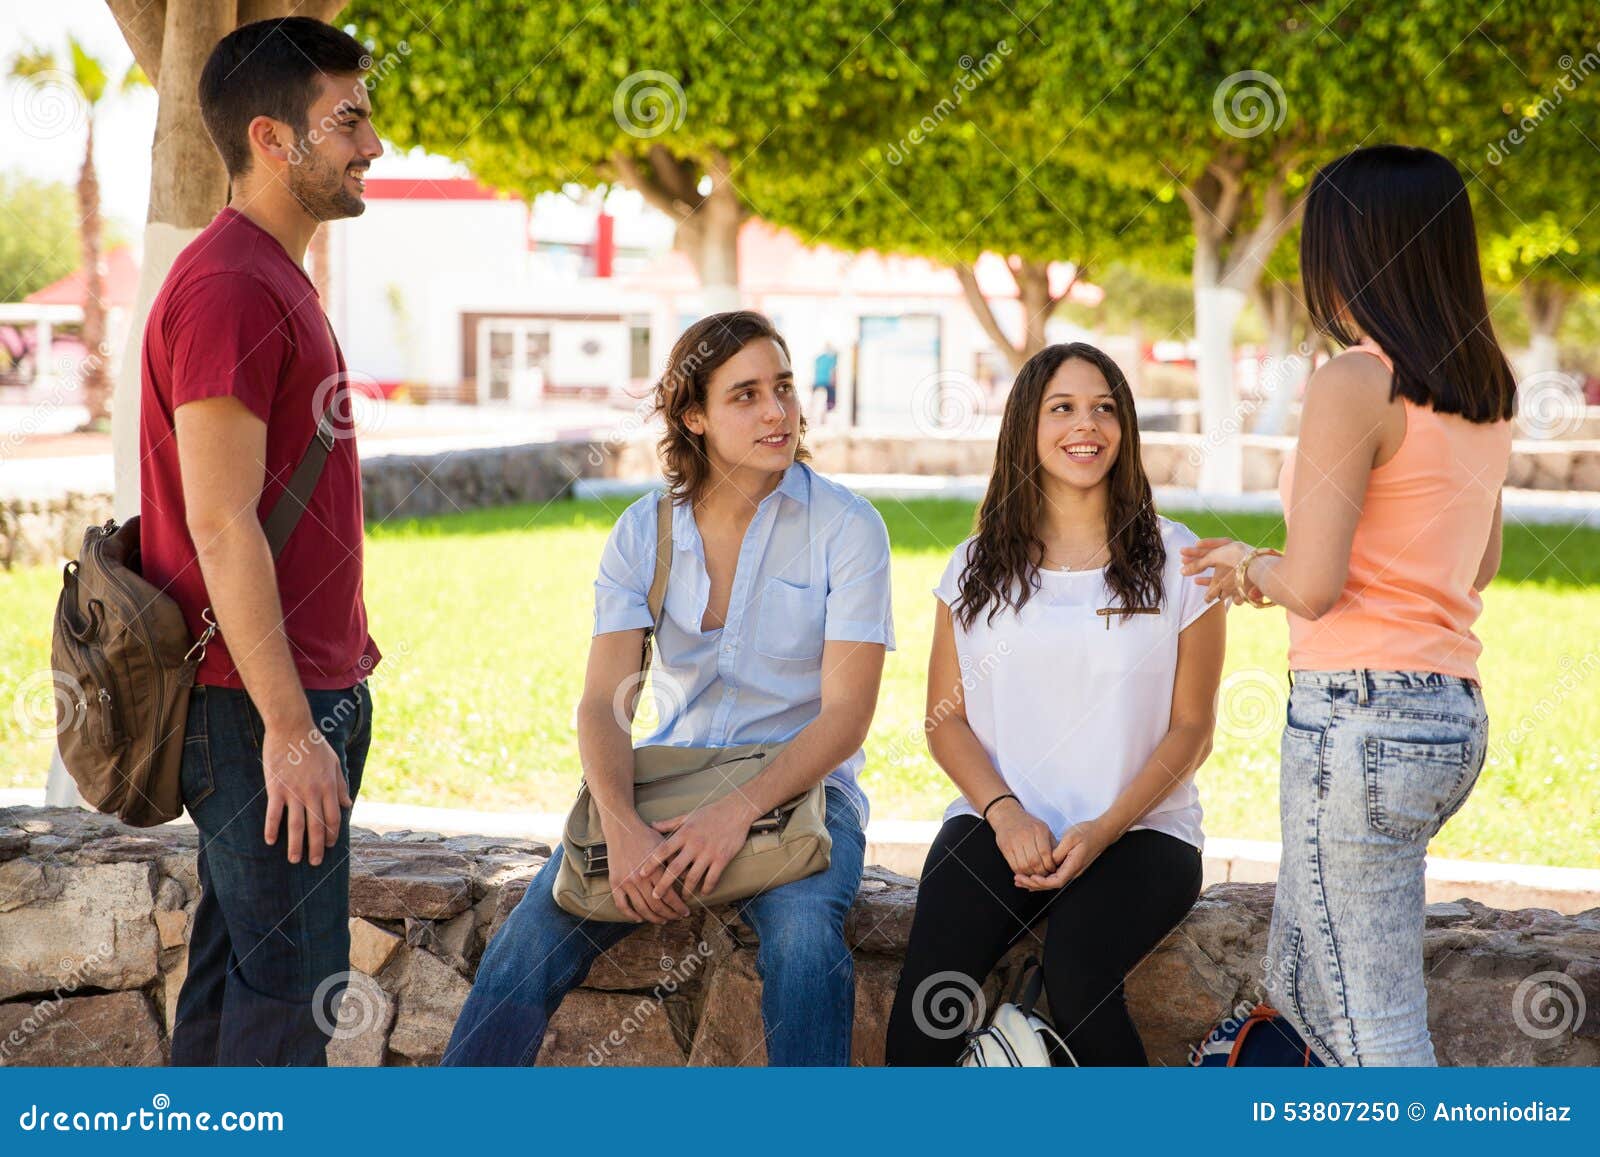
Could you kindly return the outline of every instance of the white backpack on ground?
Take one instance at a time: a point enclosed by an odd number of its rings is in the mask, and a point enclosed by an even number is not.
[[[968,1032],[966,1046],[958,1064],[965,1067],[1050,1067],[1054,1065],[1050,1047],[1052,1043],[1073,1067],[1077,1062],[1054,1027],[1034,1009],[1044,985],[1039,959],[1030,957],[1024,963],[1013,984],[1010,998],[996,1007],[988,1026]]]

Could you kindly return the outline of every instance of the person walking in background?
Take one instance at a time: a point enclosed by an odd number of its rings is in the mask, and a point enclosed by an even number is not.
[[[373,716],[366,682],[380,656],[368,632],[363,597],[363,512],[359,464],[347,405],[330,408],[346,367],[302,260],[320,222],[362,214],[363,175],[382,149],[371,123],[364,46],[340,30],[304,17],[247,23],[219,42],[204,66],[199,87],[200,113],[231,178],[231,201],[177,258],[153,304],[144,335],[140,426],[142,555],[144,575],[176,600],[203,652],[188,712],[181,775],[182,799],[199,832],[199,893],[171,1041],[174,1065],[322,1065],[348,963],[348,812],[358,791]],[[303,510],[295,493],[287,498],[293,527],[274,561],[275,536],[261,521],[283,498],[300,463],[325,458]]]
[[[1423,148],[1381,146],[1356,150],[1321,169],[1309,190],[1302,230],[1300,272],[1315,327],[1349,350],[1315,371],[1306,388],[1298,443],[1286,460],[1279,484],[1289,533],[1282,553],[1211,538],[1185,551],[1185,572],[1207,587],[1207,598],[1284,606],[1289,620],[1291,689],[1281,746],[1280,810],[1284,843],[1269,941],[1267,994],[1327,1065],[1433,1065],[1423,971],[1424,859],[1429,840],[1465,802],[1485,762],[1488,723],[1476,664],[1482,647],[1472,630],[1502,554],[1502,492],[1511,448],[1516,382],[1490,325],[1468,192],[1452,162]]]
[[[814,361],[813,374],[813,397],[819,390],[823,394],[824,404],[822,411],[817,415],[819,424],[826,424],[829,416],[836,409],[837,393],[838,354],[832,342],[826,342]],[[817,409],[813,403],[813,412]]]
[[[972,537],[957,547],[938,585],[925,723],[933,756],[960,790],[929,852],[887,1035],[889,1065],[949,1065],[962,1052],[961,1028],[942,1013],[969,1009],[1004,951],[1047,915],[1041,966],[1051,1015],[1068,1050],[1080,1065],[1144,1065],[1147,1057],[1124,1002],[1123,978],[1189,913],[1202,884],[1201,809],[1193,776],[1211,749],[1225,641],[1224,616],[1181,576],[1178,549],[1197,540],[1187,528],[1158,516],[1141,458],[1133,396],[1118,365],[1097,348],[1078,343],[1048,347],[1025,363],[1012,386],[1001,421],[995,465]]]

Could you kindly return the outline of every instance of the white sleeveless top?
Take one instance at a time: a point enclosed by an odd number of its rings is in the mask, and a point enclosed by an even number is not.
[[[990,625],[987,605],[968,630],[953,622],[968,723],[993,764],[1026,809],[1047,824],[1058,841],[1071,825],[1100,816],[1139,772],[1169,730],[1179,633],[1206,612],[1205,589],[1181,573],[1180,549],[1198,540],[1186,527],[1162,517],[1160,524],[1167,557],[1164,575],[1165,601],[1160,615],[1102,616],[1095,611],[1116,605],[1105,584],[1103,570],[1071,572],[1040,571],[1041,585],[1019,613],[1004,609]],[[1192,775],[1131,827],[1159,830],[1203,848],[1202,811]],[[959,581],[973,538],[957,547],[934,593],[950,608],[959,602]],[[979,814],[962,796],[949,806],[944,817]]]

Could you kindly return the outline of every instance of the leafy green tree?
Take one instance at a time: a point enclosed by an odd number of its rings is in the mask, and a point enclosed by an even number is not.
[[[83,103],[86,128],[84,157],[77,186],[79,231],[81,242],[81,265],[85,272],[85,294],[82,336],[88,355],[84,364],[82,386],[91,426],[103,426],[109,422],[112,384],[107,359],[102,352],[106,344],[106,312],[101,264],[102,232],[98,176],[94,159],[95,115],[104,98],[113,90],[125,92],[149,84],[138,63],[131,64],[114,87],[103,63],[88,53],[76,38],[68,37],[68,56],[63,60],[47,49],[32,47],[17,55],[11,66],[11,74],[38,91],[48,91],[51,100]]]
[[[1487,140],[1495,94],[1522,83],[1515,61],[1495,52],[1497,39],[1525,46],[1555,0],[1482,13],[1439,0],[1313,0],[1293,6],[1262,5],[1255,0],[1213,0],[1200,9],[1180,0],[1123,1],[1047,9],[1034,24],[1048,48],[1023,59],[1019,67],[1034,70],[1033,109],[1039,121],[1065,125],[1058,146],[1111,180],[1142,188],[1169,187],[1186,211],[1195,241],[1192,268],[1204,427],[1215,448],[1202,466],[1202,488],[1236,490],[1242,478],[1239,440],[1224,433],[1235,413],[1232,338],[1237,318],[1299,214],[1315,167],[1360,144],[1400,141],[1456,152],[1462,141]]]
[[[357,0],[344,17],[380,52],[403,41],[409,46],[406,66],[386,81],[380,115],[385,135],[402,146],[419,146],[463,161],[483,181],[526,197],[568,186],[625,185],[676,222],[676,245],[694,261],[709,311],[737,304],[737,231],[763,200],[763,189],[830,161],[846,139],[880,139],[915,94],[904,80],[933,49],[915,35],[916,13],[888,23],[880,2],[839,0],[824,6],[756,0],[724,18],[714,6],[657,0],[580,7],[567,0],[485,0],[468,5],[449,0],[421,0],[400,6],[383,0]]]
[[[0,174],[0,301],[16,302],[74,271],[79,261],[75,197],[72,188],[62,183],[40,181],[18,173]]]

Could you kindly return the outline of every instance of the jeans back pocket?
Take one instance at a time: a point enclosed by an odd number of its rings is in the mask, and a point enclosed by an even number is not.
[[[1427,740],[1401,740],[1369,735],[1362,740],[1368,823],[1374,831],[1398,840],[1411,841],[1430,833],[1460,806],[1475,780],[1477,768],[1471,758],[1473,745],[1471,739],[1435,741]]]

